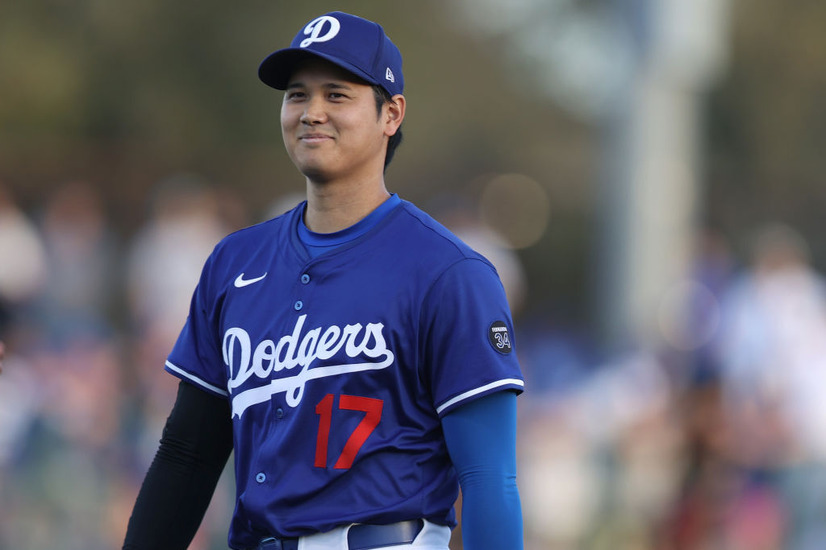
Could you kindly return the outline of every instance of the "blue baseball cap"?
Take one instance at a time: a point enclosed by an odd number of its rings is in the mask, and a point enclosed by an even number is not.
[[[403,93],[404,81],[402,71],[402,57],[400,51],[387,36],[380,25],[360,17],[337,11],[323,15],[312,20],[299,31],[288,48],[277,50],[264,59],[259,68],[259,77],[266,85],[284,91],[297,62],[310,56],[316,56],[331,62],[371,84],[383,87],[391,96]]]

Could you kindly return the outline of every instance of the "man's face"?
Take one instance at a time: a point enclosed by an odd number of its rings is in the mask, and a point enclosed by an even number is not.
[[[378,114],[372,88],[337,66],[320,59],[308,59],[298,66],[289,81],[282,105],[281,119],[282,133],[287,151],[293,162],[306,177],[317,183],[350,178],[373,178],[382,173],[387,139],[399,127],[386,105]]]

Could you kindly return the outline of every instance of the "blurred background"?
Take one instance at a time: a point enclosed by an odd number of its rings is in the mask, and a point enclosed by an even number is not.
[[[826,300],[822,273],[826,266],[826,240],[822,239],[826,164],[826,3],[815,0],[421,0],[417,2],[328,1],[164,2],[152,0],[13,0],[0,3],[0,337],[7,347],[0,383],[0,548],[20,550],[119,549],[130,511],[175,395],[176,379],[162,372],[164,359],[181,327],[202,263],[216,242],[228,232],[281,213],[298,201],[304,182],[284,153],[279,130],[280,94],[257,81],[257,65],[270,51],[287,45],[298,28],[326,10],[342,9],[381,22],[403,53],[408,107],[403,144],[387,173],[388,187],[431,213],[495,262],[507,288],[527,390],[520,400],[519,473],[528,550],[809,550],[826,548]],[[232,472],[228,468],[192,549],[224,549],[233,500]]]

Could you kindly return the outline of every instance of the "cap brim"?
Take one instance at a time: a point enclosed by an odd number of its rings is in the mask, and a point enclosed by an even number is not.
[[[272,53],[262,61],[259,67],[258,74],[261,81],[273,88],[280,90],[285,90],[290,78],[299,62],[311,58],[320,58],[328,61],[370,84],[380,84],[369,75],[357,67],[334,56],[323,53],[310,51],[300,48],[286,48]]]

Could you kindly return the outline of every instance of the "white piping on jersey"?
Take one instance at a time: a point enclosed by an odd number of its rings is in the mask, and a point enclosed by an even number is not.
[[[167,368],[201,386],[224,396],[230,395],[227,391],[212,385],[190,374],[168,361],[166,361],[165,364]]]
[[[508,385],[515,385],[520,387],[524,387],[524,381],[517,379],[505,379],[493,382],[486,385],[466,392],[456,396],[444,403],[436,409],[437,414],[441,414],[442,411],[456,403],[492,389]]]

